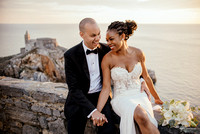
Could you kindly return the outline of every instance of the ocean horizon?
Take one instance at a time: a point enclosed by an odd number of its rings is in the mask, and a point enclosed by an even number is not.
[[[146,56],[146,65],[148,69],[154,70],[157,78],[157,81],[155,86],[157,91],[159,95],[163,101],[170,101],[171,99],[188,101],[194,106],[200,106],[200,88],[199,83],[200,79],[199,74],[200,76],[200,24],[138,24],[138,28],[135,32],[133,36],[130,37],[128,41],[128,45],[133,46],[139,48],[143,51]],[[26,31],[28,31],[31,39],[42,38],[48,37],[51,38],[56,38],[59,45],[66,48],[70,48],[82,41],[79,35],[78,24],[0,24],[0,43],[1,47],[0,52],[0,57],[3,57],[19,53],[20,52],[20,48],[25,47],[24,35]],[[108,24],[100,24],[101,34],[101,42],[106,42],[105,37]]]

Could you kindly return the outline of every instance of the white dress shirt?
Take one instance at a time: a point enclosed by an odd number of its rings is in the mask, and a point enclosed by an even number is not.
[[[91,94],[91,93],[100,92],[102,87],[100,80],[101,81],[99,66],[99,62],[98,53],[97,54],[91,53],[87,55],[86,53],[87,49],[91,50],[91,49],[87,47],[84,43],[84,40],[82,43],[86,57],[86,59],[88,67],[90,78],[90,87],[88,93]],[[87,117],[90,118],[93,113],[94,112],[98,109],[95,108]]]
[[[86,57],[86,59],[89,71],[90,79],[90,87],[88,92],[89,94],[93,93],[100,92],[102,87],[100,73],[99,67],[99,63],[98,52],[97,54],[91,53],[87,55],[86,53],[87,49],[91,50],[91,49],[87,47],[84,43],[84,41],[82,42]]]

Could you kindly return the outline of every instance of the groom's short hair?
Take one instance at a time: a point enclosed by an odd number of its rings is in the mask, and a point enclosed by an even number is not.
[[[90,18],[84,18],[84,19],[80,21],[79,26],[79,30],[82,32],[86,31],[85,30],[85,24],[89,23],[92,24],[96,24],[96,21],[94,19]]]

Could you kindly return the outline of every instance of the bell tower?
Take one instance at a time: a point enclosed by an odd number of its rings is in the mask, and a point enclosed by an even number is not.
[[[25,40],[25,44],[29,44],[28,43],[30,39],[30,34],[28,32],[27,30],[24,36]]]

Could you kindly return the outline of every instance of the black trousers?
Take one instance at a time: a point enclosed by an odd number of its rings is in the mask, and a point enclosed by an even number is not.
[[[67,119],[67,124],[68,134],[84,134],[84,132],[86,124],[88,117],[87,119],[88,114],[87,116],[84,111],[85,111],[84,108],[80,108],[79,110],[73,117],[68,120]],[[106,123],[102,126],[99,126],[98,129],[98,134],[116,134],[116,130],[113,119],[113,111],[111,110],[110,99],[111,98],[109,98],[102,111],[103,115],[104,113],[107,119],[108,119],[108,123]],[[98,93],[88,94],[87,98],[92,102],[94,106],[96,106],[98,101],[99,93],[98,91]]]

